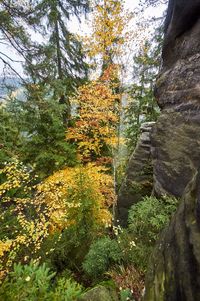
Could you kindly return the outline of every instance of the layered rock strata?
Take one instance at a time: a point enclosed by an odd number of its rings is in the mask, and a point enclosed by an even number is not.
[[[149,271],[146,280],[146,286],[145,301],[195,301],[200,300],[200,177],[199,173],[200,167],[200,10],[200,1],[194,0],[189,1],[179,0],[170,0],[169,4],[170,14],[168,9],[168,16],[171,15],[166,32],[163,54],[163,67],[157,81],[155,93],[162,112],[160,117],[153,130],[151,138],[152,144],[152,153],[154,177],[154,193],[158,196],[166,194],[182,198],[178,209],[169,226],[162,234],[151,260]],[[184,17],[188,14],[191,18],[188,23]],[[178,25],[177,17],[183,21]],[[177,30],[176,26],[181,27],[176,35]]]
[[[153,130],[152,137],[152,152],[155,184],[154,189],[157,195],[165,193],[171,194],[178,197],[182,196],[184,190],[192,175],[192,165],[197,166],[200,162],[200,18],[191,29],[186,32],[174,42],[174,61],[168,58],[166,52],[164,58],[162,71],[157,79],[156,88],[156,95],[158,103],[162,111],[161,115]],[[169,56],[172,55],[170,51]]]

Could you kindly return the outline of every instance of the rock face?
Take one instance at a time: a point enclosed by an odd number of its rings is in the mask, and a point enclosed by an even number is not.
[[[176,52],[176,43],[177,39],[187,31],[189,31],[195,24],[198,21],[200,13],[200,0],[169,0],[167,14],[165,22],[165,37],[163,49],[163,57],[165,61],[169,66],[170,59],[175,62],[178,56],[175,56]]]
[[[153,130],[152,137],[152,150],[155,185],[155,192],[159,195],[164,192],[178,196],[182,196],[184,190],[191,177],[191,172],[192,166],[197,166],[200,161],[200,70],[200,18],[192,28],[176,39],[173,53],[169,52],[169,56],[163,58],[163,69],[158,78],[156,85],[156,95],[158,103],[162,110],[162,114]]]
[[[138,143],[134,152],[130,158],[126,172],[125,178],[121,186],[118,196],[118,203],[116,217],[119,221],[122,226],[126,226],[127,224],[128,211],[132,205],[136,203],[142,199],[146,195],[150,195],[152,190],[153,184],[153,174],[151,154],[150,134],[155,123],[153,122],[149,122],[143,124],[141,128],[141,135]]]
[[[154,180],[154,193],[158,196],[165,194],[183,198],[180,205],[170,224],[169,228],[165,230],[152,258],[146,281],[146,288],[145,301],[195,301],[200,300],[200,174],[194,175],[200,167],[200,0],[173,0],[169,2],[168,18],[163,53],[163,67],[157,81],[155,92],[162,113],[154,128],[151,136]],[[191,20],[187,23],[185,16],[190,16]]]
[[[102,286],[98,285],[100,286],[95,287],[92,289],[86,292],[79,300],[80,301],[119,301],[116,291],[110,288],[111,289],[109,289],[103,286]]]
[[[152,262],[146,278],[146,292],[144,300],[147,301],[195,301],[200,300],[200,173],[196,173],[193,177],[192,181],[188,184],[180,205],[177,212],[172,219],[169,228],[165,230],[152,256]]]

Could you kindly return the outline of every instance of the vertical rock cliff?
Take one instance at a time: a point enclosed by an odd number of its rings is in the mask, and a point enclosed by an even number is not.
[[[163,52],[163,66],[157,80],[155,93],[162,112],[160,117],[153,129],[151,138],[154,180],[154,191],[157,196],[165,194],[181,197],[180,205],[169,226],[162,234],[151,260],[149,271],[146,280],[146,286],[145,301],[195,301],[200,300],[200,176],[199,172],[200,166],[200,0],[170,0],[167,14]]]

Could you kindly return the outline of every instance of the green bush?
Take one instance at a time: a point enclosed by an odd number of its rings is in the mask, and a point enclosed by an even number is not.
[[[132,206],[129,212],[129,228],[133,235],[139,240],[139,239],[146,243],[154,243],[158,237],[158,235],[165,226],[169,221],[171,216],[175,211],[177,207],[177,200],[173,198],[169,198],[165,197],[164,199],[158,199],[154,197],[145,197],[142,201]]]
[[[117,241],[116,240],[112,240],[108,237],[103,237],[91,244],[90,249],[84,260],[83,265],[83,271],[91,277],[96,279],[101,277],[111,266],[111,265],[115,263],[119,263],[122,257],[122,254]]]
[[[80,297],[83,291],[82,286],[78,284],[74,281],[75,280],[62,278],[58,280],[57,285],[55,288],[55,290],[51,295],[50,293],[50,297],[49,301],[73,301],[78,299],[78,297]]]
[[[173,198],[165,197],[162,199],[158,199],[154,197],[145,197],[142,201],[132,206],[129,212],[129,224],[128,231],[124,231],[120,236],[121,244],[122,249],[126,252],[124,258],[129,261],[133,263],[136,267],[145,272],[148,263],[149,257],[158,238],[160,233],[168,223],[172,214],[175,212],[178,203],[177,199]]]
[[[30,265],[26,265],[22,266],[21,264],[14,264],[14,271],[9,274],[0,289],[0,296],[2,301],[9,301],[13,300],[18,301],[18,300],[22,301],[43,300],[48,300],[48,292],[50,281],[56,274],[50,272],[50,271],[46,265],[39,266],[31,261]]]
[[[67,301],[71,301],[76,300],[81,295],[82,291],[82,287],[71,279],[67,279],[61,278],[53,284],[53,278],[55,277],[55,273],[51,272],[49,268],[44,264],[40,266],[32,262],[28,265],[15,264],[13,272],[10,272],[0,288],[0,300],[3,301]]]
[[[116,236],[116,240],[112,240],[108,237],[101,238],[93,243],[83,263],[83,269],[86,274],[93,278],[99,278],[116,263],[122,263],[126,266],[131,264],[141,272],[145,272],[148,264],[149,256],[150,255],[162,229],[166,226],[169,221],[171,216],[176,210],[178,202],[176,199],[164,197],[163,199],[159,199],[152,197],[145,197],[142,201],[132,206],[129,212],[129,224],[128,229],[122,229],[119,227],[114,227],[114,231]]]

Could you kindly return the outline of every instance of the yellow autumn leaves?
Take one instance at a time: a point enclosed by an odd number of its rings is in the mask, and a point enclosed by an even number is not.
[[[31,185],[29,173],[24,170],[17,160],[2,168],[1,173],[6,179],[0,186],[0,192],[1,202],[5,204],[5,210],[0,210],[0,219],[4,225],[2,231],[7,232],[0,241],[0,269],[1,275],[4,275],[12,266],[17,259],[24,262],[24,258],[20,256],[22,249],[24,254],[29,254],[37,256],[38,251],[41,249],[43,242],[49,235],[67,228],[73,225],[78,224],[83,217],[91,221],[96,228],[97,233],[102,231],[107,225],[111,223],[111,215],[108,209],[115,200],[112,177],[107,173],[107,168],[100,166],[96,166],[91,163],[84,166],[79,166],[72,168],[66,168],[57,172],[38,185]],[[5,226],[8,212],[12,215],[16,217],[14,224]],[[20,190],[16,192],[15,175],[19,182],[17,186]],[[30,199],[30,190],[35,190]],[[30,186],[27,194],[27,183]],[[11,228],[13,232],[10,234]]]
[[[118,104],[119,100],[119,96],[113,93],[110,87],[99,81],[93,81],[85,85],[80,87],[75,100],[78,107],[78,116],[75,120],[73,127],[70,127],[67,132],[67,140],[77,143],[78,152],[82,159],[89,162],[97,160],[97,158],[105,156],[109,154],[109,148],[114,146],[117,142],[116,131],[119,121]]]
[[[106,168],[101,166],[96,166],[90,163],[85,166],[79,166],[72,168],[67,168],[57,172],[51,176],[43,183],[38,186],[38,192],[40,192],[40,198],[48,205],[50,214],[49,218],[50,218],[51,231],[57,230],[61,230],[73,224],[76,224],[80,212],[86,207],[88,212],[87,212],[95,223],[100,227],[104,226],[106,224],[111,222],[111,215],[108,209],[113,203],[115,198],[114,194],[112,178],[109,174],[105,174]]]
[[[125,36],[124,30],[127,24],[128,20],[128,14],[124,10],[124,1],[114,0],[103,0],[94,6],[94,18],[92,24],[92,32],[91,36],[86,39],[86,47],[88,50],[88,55],[91,57],[98,55],[102,56],[103,61],[107,61],[111,56],[118,56],[122,54],[122,46],[125,41]]]

